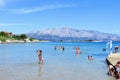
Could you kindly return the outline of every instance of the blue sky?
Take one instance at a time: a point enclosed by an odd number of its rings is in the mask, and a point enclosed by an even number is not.
[[[16,34],[22,33],[26,33],[35,30],[41,30],[53,28],[59,28],[68,27],[72,28],[77,29],[94,30],[103,32],[108,33],[116,34],[120,34],[120,0],[0,0],[0,31],[8,31],[12,32]]]

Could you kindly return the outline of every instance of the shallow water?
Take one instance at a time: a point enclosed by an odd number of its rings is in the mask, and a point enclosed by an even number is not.
[[[114,78],[110,76],[107,75],[107,67],[105,59],[109,52],[109,50],[103,52],[102,49],[105,48],[106,44],[105,42],[97,42],[89,43],[85,42],[81,43],[55,43],[49,42],[51,43],[24,43],[6,44],[0,44],[0,80],[114,80]],[[43,51],[44,64],[37,64],[38,58],[36,51],[36,50],[40,49],[44,50]],[[77,46],[79,46],[82,52],[82,54],[76,55],[75,53],[75,49],[73,49]],[[58,50],[54,50],[54,46],[56,45],[59,46],[63,46],[65,47],[65,51]],[[94,59],[93,61],[89,61],[87,58],[88,55],[92,55]],[[113,46],[116,45],[120,46],[120,43],[113,43]]]

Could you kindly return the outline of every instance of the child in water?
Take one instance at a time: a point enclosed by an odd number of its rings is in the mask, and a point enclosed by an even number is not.
[[[38,56],[39,61],[38,62],[39,64],[44,62],[43,59],[42,54],[42,50],[37,50]]]
[[[93,60],[93,57],[88,55],[88,60]]]

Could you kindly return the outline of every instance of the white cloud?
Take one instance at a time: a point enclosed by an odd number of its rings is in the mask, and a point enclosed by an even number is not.
[[[17,9],[10,9],[10,11],[20,14],[27,14],[36,12],[40,12],[41,11],[54,9],[63,8],[72,7],[76,5],[71,4],[73,5],[62,4],[58,4],[56,5],[51,5],[41,6],[33,8],[25,9],[27,8]]]
[[[6,6],[5,5],[5,0],[0,0],[0,7]]]
[[[11,23],[0,23],[0,27],[6,26],[10,26],[19,25],[26,25],[28,24],[23,24]]]
[[[0,26],[5,26],[12,25],[16,25],[14,24],[9,24],[11,23],[3,24],[5,23],[0,23]]]

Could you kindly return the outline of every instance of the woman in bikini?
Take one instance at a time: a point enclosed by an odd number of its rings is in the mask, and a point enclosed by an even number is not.
[[[37,50],[38,55],[38,59],[39,59],[38,63],[43,63],[44,62],[43,59],[42,54],[42,50]]]

